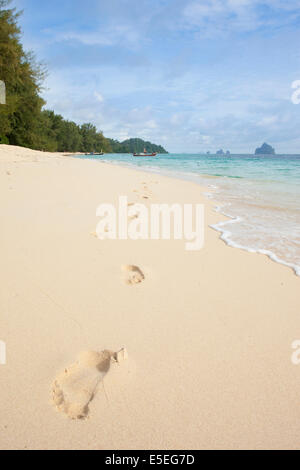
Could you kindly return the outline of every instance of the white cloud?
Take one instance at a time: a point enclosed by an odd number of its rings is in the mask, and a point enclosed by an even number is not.
[[[173,125],[177,125],[182,123],[184,120],[184,115],[181,113],[175,113],[171,116],[170,121],[170,123]]]
[[[202,136],[203,142],[203,143],[207,145],[211,144],[212,139],[211,138],[210,136],[204,135]]]
[[[193,0],[184,7],[183,12],[183,18],[187,26],[200,29],[201,34],[211,35],[212,36],[221,33],[238,31],[243,32],[255,31],[261,27],[272,27],[281,26],[297,19],[300,15],[299,7],[300,5],[300,0]],[[287,15],[283,18],[281,12]]]
[[[148,121],[147,120],[146,125],[147,129],[156,129],[158,127],[156,121],[153,119],[152,119]]]
[[[128,24],[110,24],[95,30],[85,31],[57,31],[56,29],[46,28],[43,32],[47,34],[52,42],[78,42],[87,46],[112,46],[119,45],[126,46],[135,50],[142,40],[137,28],[133,28]]]
[[[267,116],[260,120],[258,123],[259,126],[267,127],[271,126],[270,127],[278,122],[279,120],[278,116],[274,115],[275,116]]]
[[[275,34],[268,32],[268,26],[285,26],[300,14],[300,0],[161,0],[159,4],[167,7],[152,17],[148,10],[152,5],[151,1],[127,2],[136,7],[135,13],[126,6],[129,15],[122,15],[111,7],[111,15],[90,21],[91,29],[71,21],[65,29],[51,28],[43,35],[39,33],[36,41],[44,45],[44,58],[50,60],[49,90],[44,95],[48,101],[47,107],[79,123],[91,121],[108,136],[122,140],[137,136],[162,144],[170,151],[202,151],[228,148],[232,151],[252,151],[265,140],[279,147],[278,143],[295,148],[295,140],[299,134],[300,118],[299,107],[291,104],[291,82],[299,76],[299,56],[295,55],[299,30],[292,27]],[[237,33],[255,31],[263,25],[263,34],[246,35]],[[138,70],[130,61],[135,57],[143,58]],[[121,3],[124,10],[126,2],[118,0],[113,4]],[[140,48],[138,55],[134,48]],[[234,38],[228,36],[232,31]],[[90,62],[86,60],[90,53]]]
[[[211,33],[232,29],[244,30],[248,31],[256,28],[260,23],[259,17],[256,12],[255,6],[256,0],[205,0],[199,1],[197,0],[190,3],[184,10],[184,15],[189,24],[207,29],[210,29]]]
[[[99,92],[95,92],[94,95],[97,101],[101,103],[105,102],[104,101],[104,98],[103,97]]]

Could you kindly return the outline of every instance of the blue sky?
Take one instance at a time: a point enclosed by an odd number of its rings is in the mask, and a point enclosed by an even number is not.
[[[265,141],[275,146],[277,152],[300,153],[300,106],[292,103],[292,83],[300,78],[300,0],[85,0],[52,0],[48,2],[33,0],[13,0],[13,4],[24,11],[21,21],[24,47],[34,51],[38,59],[46,63],[49,73],[43,94],[49,108],[78,123],[92,122],[108,136],[122,140],[132,137],[139,137],[161,144],[171,152],[190,152],[215,151],[221,147],[236,152],[252,152]]]

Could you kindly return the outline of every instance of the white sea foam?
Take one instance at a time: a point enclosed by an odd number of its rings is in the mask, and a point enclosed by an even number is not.
[[[221,233],[220,237],[228,246],[244,250],[250,253],[255,253],[262,254],[268,256],[272,260],[278,263],[286,266],[294,270],[295,274],[300,277],[300,266],[292,263],[287,262],[281,259],[273,252],[269,250],[263,249],[256,249],[252,247],[243,245],[236,242],[232,240],[232,232],[224,227],[233,224],[238,224],[244,220],[240,217],[234,217],[224,211],[223,208],[227,205],[222,206],[216,206],[215,211],[231,219],[226,221],[222,221],[212,225],[210,227],[217,231]]]

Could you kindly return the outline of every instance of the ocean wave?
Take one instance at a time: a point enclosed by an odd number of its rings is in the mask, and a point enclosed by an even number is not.
[[[273,261],[293,269],[296,275],[300,277],[300,266],[296,265],[296,264],[285,261],[277,256],[277,254],[272,251],[265,249],[260,249],[240,244],[232,240],[233,233],[225,228],[223,228],[229,225],[241,223],[244,219],[241,217],[235,217],[224,211],[223,208],[228,206],[228,203],[221,206],[215,206],[215,211],[225,216],[231,220],[217,222],[219,223],[210,225],[211,228],[221,233],[220,239],[225,242],[229,246],[235,248],[241,249],[250,253],[256,253],[268,256]],[[209,199],[213,197],[213,195],[209,195]]]

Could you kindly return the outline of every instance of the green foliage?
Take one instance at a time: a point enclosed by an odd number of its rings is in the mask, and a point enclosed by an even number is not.
[[[19,14],[13,9],[8,8],[10,0],[0,0],[0,76],[6,85],[6,105],[0,107],[0,135],[5,136],[11,144],[23,146],[34,146],[36,130],[43,102],[39,95],[40,89],[40,84],[44,75],[44,72],[41,66],[35,63],[34,56],[30,53],[25,53],[20,42],[20,32],[17,22]]]
[[[14,8],[9,8],[10,0],[0,0],[0,80],[4,81],[6,86],[6,105],[0,105],[0,143],[16,145],[45,151],[98,153],[102,151],[106,153],[113,152],[140,152],[144,150],[166,153],[163,148],[144,141],[140,139],[131,139],[121,143],[114,140],[106,139],[101,131],[97,131],[94,125],[87,123],[80,126],[73,122],[69,121],[49,110],[42,110],[45,103],[40,96],[41,84],[45,75],[45,69],[36,62],[33,54],[24,52],[20,39],[20,30],[17,23],[20,14]]]
[[[5,136],[0,136],[0,144],[4,144],[8,145],[9,143],[9,141],[7,137]]]
[[[102,132],[97,131],[96,127],[88,123],[81,126],[78,125],[74,122],[66,120],[60,115],[55,114],[54,111],[45,110],[41,112],[41,118],[39,122],[38,135],[36,143],[36,148],[46,151],[69,152],[83,152],[87,153],[94,152],[98,153],[103,152],[110,152],[111,150],[108,140],[103,136]]]
[[[98,132],[95,126],[89,123],[85,123],[80,127],[80,131],[82,138],[82,145],[81,147],[82,151],[87,153],[92,152],[100,153],[102,151],[107,153],[111,152],[111,147],[109,141],[103,136],[102,131]]]
[[[148,141],[143,140],[138,138],[135,138],[126,140],[121,143],[116,140],[110,139],[109,140],[111,147],[113,153],[140,153],[144,151],[145,148],[148,153],[156,152],[160,154],[166,154],[167,152],[162,146],[156,145]]]

